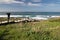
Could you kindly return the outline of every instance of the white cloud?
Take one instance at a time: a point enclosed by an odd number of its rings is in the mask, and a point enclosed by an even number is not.
[[[15,0],[0,0],[0,3],[10,3]]]
[[[16,3],[20,3],[18,4],[23,5],[34,6],[41,6],[41,4],[39,2],[38,4],[29,2],[27,4],[24,2],[22,2],[27,0],[18,1],[14,0],[0,0],[0,4],[7,4]],[[40,0],[31,0],[34,2],[38,2],[42,0]]]
[[[6,4],[15,3],[24,4],[24,2],[12,0],[0,0],[0,4]]]
[[[25,5],[27,5],[23,2],[19,1],[14,1],[11,3],[17,3],[24,6]]]
[[[24,2],[18,1],[12,1],[12,3],[19,3],[24,4]]]
[[[41,4],[34,4],[30,2],[27,4],[30,6],[41,6]]]

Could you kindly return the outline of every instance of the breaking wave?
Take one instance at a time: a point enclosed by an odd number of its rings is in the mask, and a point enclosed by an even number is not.
[[[34,19],[41,20],[39,19],[47,20],[49,18],[60,17],[60,16],[50,15],[12,15],[9,17],[28,17],[32,19]],[[7,15],[0,15],[0,17],[7,17]]]

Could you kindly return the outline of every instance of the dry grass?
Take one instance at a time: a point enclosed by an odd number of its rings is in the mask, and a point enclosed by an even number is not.
[[[60,19],[54,19],[56,20],[48,19],[50,20],[45,20],[44,22],[44,20],[39,22],[35,22],[21,23],[12,24],[4,25],[0,26],[0,40],[60,40]],[[57,20],[59,21],[56,21]]]

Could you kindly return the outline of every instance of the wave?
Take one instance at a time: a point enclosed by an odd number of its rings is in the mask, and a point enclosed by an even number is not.
[[[40,19],[44,20],[47,20],[49,18],[60,17],[60,16],[50,15],[12,15],[9,17],[28,17],[32,19],[42,20]],[[0,17],[7,17],[7,15],[0,15]]]
[[[58,17],[60,17],[60,16],[51,16],[51,18]]]

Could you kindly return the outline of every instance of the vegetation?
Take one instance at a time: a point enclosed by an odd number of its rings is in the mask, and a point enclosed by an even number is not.
[[[7,17],[1,17],[0,19],[0,23],[2,21],[8,21],[8,19]],[[19,18],[15,17],[16,18],[12,17],[9,19],[10,20],[21,20],[23,18]]]
[[[21,23],[12,24],[4,25],[0,26],[0,40],[60,40],[60,19],[59,18],[57,19],[53,18],[55,19],[43,20],[39,21],[41,22],[35,22]],[[57,20],[58,20],[58,21],[57,22]]]

